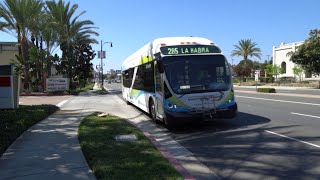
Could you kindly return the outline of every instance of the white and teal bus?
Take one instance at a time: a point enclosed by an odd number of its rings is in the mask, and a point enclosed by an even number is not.
[[[168,127],[172,127],[178,124],[188,120],[203,118],[203,119],[232,118],[236,116],[237,112],[237,104],[235,100],[231,75],[231,70],[228,62],[218,46],[208,39],[196,37],[172,37],[156,39],[143,47],[127,58],[122,65],[122,94],[127,103],[132,104],[138,107],[149,114],[155,122],[163,121]]]

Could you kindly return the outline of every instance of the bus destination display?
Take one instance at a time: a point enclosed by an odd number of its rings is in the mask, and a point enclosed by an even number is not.
[[[160,50],[163,55],[180,55],[200,54],[217,53],[221,53],[221,51],[218,47],[214,46],[206,45],[178,45],[176,46],[169,46],[161,47]]]

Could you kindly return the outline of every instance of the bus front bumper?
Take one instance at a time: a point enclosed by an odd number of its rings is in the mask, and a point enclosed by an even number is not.
[[[165,110],[166,116],[167,116],[174,119],[184,121],[190,121],[200,119],[214,119],[227,118],[225,119],[233,118],[236,116],[237,112],[237,103],[236,103],[233,105],[225,108],[213,110],[207,110],[191,112],[173,112],[166,109]]]

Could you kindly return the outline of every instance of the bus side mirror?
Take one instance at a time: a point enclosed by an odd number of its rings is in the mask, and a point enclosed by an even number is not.
[[[158,60],[157,62],[157,66],[159,73],[163,73],[164,71],[164,65],[162,60]]]

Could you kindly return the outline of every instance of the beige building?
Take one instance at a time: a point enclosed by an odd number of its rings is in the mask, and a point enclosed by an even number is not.
[[[16,42],[0,42],[0,65],[5,65],[12,64],[11,59],[15,59],[15,55],[18,55],[18,47]]]
[[[281,77],[294,77],[293,68],[297,65],[291,61],[290,60],[290,56],[286,55],[290,52],[295,52],[299,46],[303,44],[303,41],[299,42],[289,43],[281,43],[279,47],[277,47],[273,46],[273,64],[276,65],[280,66],[284,71],[285,73],[278,76]],[[302,76],[304,80],[320,80],[320,77],[305,74]]]

